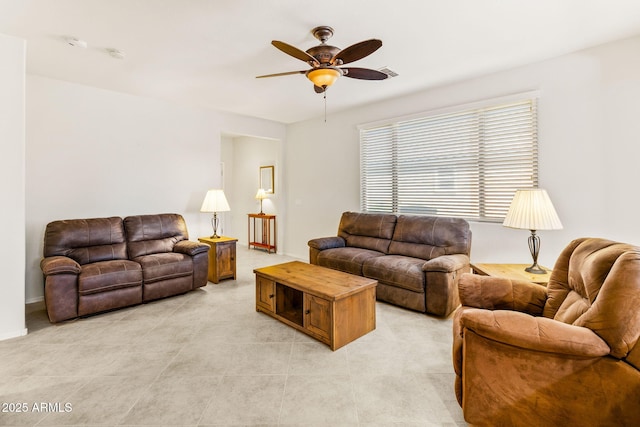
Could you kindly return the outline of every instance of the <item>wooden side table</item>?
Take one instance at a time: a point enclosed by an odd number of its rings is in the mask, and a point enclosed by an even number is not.
[[[545,274],[533,274],[525,271],[525,268],[529,266],[529,264],[495,264],[481,263],[479,264],[471,264],[471,267],[474,273],[477,274],[495,277],[501,277],[513,280],[524,280],[543,285],[547,284],[551,275],[551,270],[545,267],[541,267],[548,272]]]
[[[201,242],[210,245],[209,255],[208,276],[208,280],[213,283],[217,284],[220,280],[230,278],[236,280],[236,245],[237,239],[222,236],[218,238],[204,237],[197,239]]]
[[[276,215],[264,214],[254,214],[250,213],[248,216],[248,248],[251,249],[251,247],[265,249],[270,253],[272,249],[275,254],[277,249],[276,243],[277,239],[276,219]],[[259,220],[259,226],[256,225],[256,220]]]

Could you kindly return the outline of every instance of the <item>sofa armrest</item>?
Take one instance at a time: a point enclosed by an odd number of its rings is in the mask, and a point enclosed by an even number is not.
[[[346,242],[343,238],[336,236],[331,237],[316,238],[308,241],[308,246],[311,248],[319,250],[319,251],[333,248],[344,247],[346,246]]]
[[[448,273],[456,271],[469,266],[470,261],[468,256],[464,254],[453,254],[451,255],[442,255],[427,261],[422,265],[422,270],[426,272],[443,272]]]
[[[469,257],[464,254],[454,254],[452,255],[443,255],[424,262],[422,265],[422,270],[425,275],[426,311],[437,316],[447,316],[461,304],[458,295],[458,282],[460,275],[465,272],[469,271]]]
[[[610,354],[610,348],[605,341],[590,329],[565,323],[544,317],[538,317],[515,311],[474,309],[468,308],[459,316],[460,326],[460,333],[464,333],[465,328],[469,329],[481,336],[497,342],[529,350],[581,357],[600,357]]]
[[[60,274],[73,274],[78,275],[81,271],[81,267],[79,263],[72,259],[64,256],[53,256],[51,257],[47,257],[41,260],[40,266],[45,276]]]
[[[547,292],[546,287],[528,281],[486,276],[476,274],[466,273],[461,276],[458,284],[458,288],[461,304],[465,306],[493,310],[513,310],[534,315],[541,315],[547,298]]]
[[[203,243],[187,240],[183,240],[176,243],[174,247],[173,251],[191,256],[206,252],[210,249],[209,245]]]
[[[309,262],[312,264],[317,265],[318,261],[318,256],[321,251],[328,249],[337,248],[346,246],[346,241],[342,238],[338,236],[334,236],[332,237],[326,237],[313,239],[308,241],[309,251]]]

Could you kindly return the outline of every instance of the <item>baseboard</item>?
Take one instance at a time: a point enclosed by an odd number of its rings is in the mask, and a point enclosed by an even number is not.
[[[13,332],[8,332],[0,335],[0,341],[19,337],[27,335],[29,329],[25,328],[24,329]]]
[[[25,304],[31,304],[40,302],[44,301],[44,296],[39,296],[41,297],[30,298],[32,299],[26,300]]]
[[[297,259],[303,262],[307,262],[308,264],[308,256],[300,256],[299,254],[295,254],[286,252],[284,254],[280,254],[282,255]]]

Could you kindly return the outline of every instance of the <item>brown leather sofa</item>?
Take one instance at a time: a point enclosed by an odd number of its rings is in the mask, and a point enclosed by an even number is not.
[[[594,238],[582,238],[573,241],[563,250],[554,267],[547,287],[527,282],[467,274],[461,277],[459,287],[462,306],[454,316],[453,358],[456,375],[455,390],[467,423],[479,426],[639,426],[640,419],[640,247]]]
[[[421,216],[344,212],[341,218],[337,236],[313,239],[308,242],[310,263],[377,280],[377,299],[407,308],[440,316],[447,316],[459,305],[458,290],[458,278],[464,272],[470,271],[469,259],[471,243],[471,233],[468,222],[463,219]]]
[[[45,302],[50,322],[56,322],[132,305],[186,292],[207,284],[208,256],[209,245],[189,241],[186,224],[182,216],[177,214],[159,214],[155,215],[128,216],[124,220],[118,217],[62,220],[49,223],[45,230],[43,258],[40,265],[45,277]]]

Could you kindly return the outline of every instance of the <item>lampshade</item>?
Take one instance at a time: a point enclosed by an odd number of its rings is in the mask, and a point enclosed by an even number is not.
[[[315,86],[322,87],[331,86],[338,78],[341,74],[338,69],[329,67],[323,68],[317,68],[309,71],[306,75],[309,80],[313,82]]]
[[[262,200],[268,197],[265,190],[261,188],[257,191],[257,193],[254,199]]]
[[[534,230],[549,230],[562,229],[563,227],[546,190],[537,188],[535,189],[525,189],[517,190],[512,201],[508,212],[503,223],[504,226],[512,228]]]
[[[201,207],[200,212],[221,212],[230,211],[230,207],[224,194],[223,190],[219,189],[210,189],[207,193]]]

